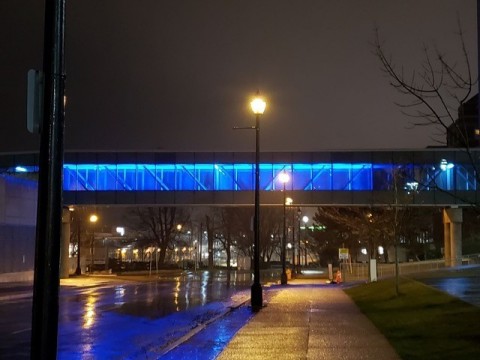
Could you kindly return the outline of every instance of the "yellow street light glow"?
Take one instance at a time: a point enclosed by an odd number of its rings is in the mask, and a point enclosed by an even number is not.
[[[254,114],[258,115],[262,115],[264,113],[266,106],[266,102],[261,97],[257,97],[253,99],[250,104],[251,106],[251,108]]]
[[[98,216],[94,214],[92,214],[89,219],[90,222],[95,223],[97,222],[98,218]]]
[[[288,196],[285,200],[285,204],[288,205],[288,206],[293,204],[293,199],[289,197]]]

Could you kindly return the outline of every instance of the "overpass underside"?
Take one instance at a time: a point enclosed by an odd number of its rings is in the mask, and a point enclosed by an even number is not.
[[[165,191],[98,191],[80,192],[66,190],[64,194],[64,205],[120,205],[161,206],[254,206],[254,191],[248,191]],[[462,206],[468,206],[477,202],[477,194],[465,193],[458,193],[454,195],[447,193],[426,193],[409,196],[406,200],[404,194],[398,196],[390,191],[314,191],[286,190],[286,195],[294,200],[293,206],[415,206],[434,206],[439,207]],[[283,193],[279,191],[260,191],[260,200],[261,206],[282,206],[283,200]]]

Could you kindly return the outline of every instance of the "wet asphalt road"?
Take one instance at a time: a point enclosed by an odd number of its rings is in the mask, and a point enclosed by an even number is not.
[[[214,359],[230,339],[251,317],[251,311],[245,306],[230,311],[228,316],[221,317],[235,293],[248,297],[251,281],[250,275],[232,275],[229,282],[225,272],[220,271],[214,273],[202,272],[160,277],[155,282],[116,282],[99,286],[74,287],[62,286],[60,295],[58,359],[157,359],[180,359],[185,358]],[[29,359],[31,315],[31,298],[27,296],[0,301],[0,359]],[[480,307],[480,266],[464,272],[447,271],[436,277],[431,274],[419,275],[419,280]],[[180,338],[185,338],[180,347],[172,346]],[[206,329],[191,336],[193,328]],[[215,317],[219,319],[207,326],[203,326]]]
[[[58,350],[58,359],[98,359],[121,358],[144,358],[141,352],[155,355],[163,352],[162,347],[166,347],[170,342],[183,336],[195,327],[224,312],[233,295],[247,291],[251,284],[250,274],[231,275],[229,280],[225,271],[206,272],[182,273],[180,275],[159,277],[157,281],[140,283],[136,282],[114,283],[107,285],[87,287],[74,287],[62,286],[60,293]],[[31,298],[26,297],[4,301],[0,305],[0,359],[29,359],[31,315]]]

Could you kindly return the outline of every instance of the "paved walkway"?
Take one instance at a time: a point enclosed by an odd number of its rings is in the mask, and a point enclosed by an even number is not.
[[[259,311],[250,322],[239,331],[217,359],[221,360],[248,359],[330,359],[370,359],[381,360],[400,359],[386,339],[359,310],[353,302],[342,290],[340,286],[334,285],[325,285],[325,281],[315,280],[292,280],[288,285],[269,292],[271,296],[266,307]]]

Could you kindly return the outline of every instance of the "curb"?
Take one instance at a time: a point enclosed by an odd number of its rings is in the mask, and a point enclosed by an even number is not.
[[[174,341],[165,348],[160,354],[160,358],[176,348],[181,345],[200,332],[206,328],[207,326],[225,316],[244,305],[251,300],[249,296],[247,298],[238,302],[234,302],[233,304],[227,305],[225,310],[203,323],[199,324],[186,334],[179,338]]]

